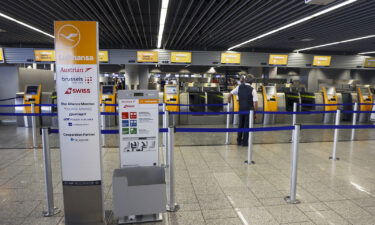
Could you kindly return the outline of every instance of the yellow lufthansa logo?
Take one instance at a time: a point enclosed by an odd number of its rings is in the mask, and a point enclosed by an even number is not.
[[[68,24],[63,26],[59,29],[57,38],[59,42],[63,43],[64,45],[64,46],[72,48],[76,47],[79,44],[80,40],[80,31],[74,26],[70,24]]]

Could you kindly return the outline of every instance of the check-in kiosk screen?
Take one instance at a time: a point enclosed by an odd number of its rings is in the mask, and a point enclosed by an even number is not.
[[[367,88],[360,88],[362,95],[363,96],[369,96],[370,94],[369,93],[369,89]]]
[[[336,95],[336,91],[334,87],[331,87],[327,88],[327,95],[330,97],[332,97]]]
[[[28,86],[26,90],[26,94],[29,95],[37,95],[38,93],[38,86]]]
[[[173,86],[166,86],[166,94],[177,94],[177,87]]]
[[[276,95],[276,88],[273,86],[268,86],[264,87],[266,88],[266,94],[268,98],[269,98]]]
[[[113,86],[103,86],[102,89],[102,94],[105,95],[113,95]]]

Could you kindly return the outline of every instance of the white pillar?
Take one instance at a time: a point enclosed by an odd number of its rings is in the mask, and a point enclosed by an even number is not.
[[[139,89],[143,90],[147,90],[148,89],[149,75],[150,77],[149,70],[148,66],[138,66],[138,74],[139,82],[138,80],[139,85]]]
[[[134,89],[139,85],[139,89],[148,89],[149,71],[148,66],[130,65],[126,65],[125,68],[125,77],[127,86],[128,86],[130,90],[133,85]]]

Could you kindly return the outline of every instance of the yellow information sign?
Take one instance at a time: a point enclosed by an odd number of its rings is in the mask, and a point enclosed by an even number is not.
[[[314,56],[313,62],[313,66],[330,66],[331,60],[331,56]]]
[[[240,64],[241,62],[241,53],[234,53],[226,52],[222,52],[221,55],[221,63],[224,64]]]
[[[375,58],[366,58],[365,60],[364,67],[367,68],[374,68],[375,66]]]
[[[4,59],[3,50],[4,49],[0,48],[0,63],[4,62]]]
[[[40,62],[54,62],[55,60],[55,51],[53,50],[34,50],[35,61]]]
[[[159,62],[158,61],[158,52],[156,51],[137,51],[137,62],[155,63]]]
[[[108,51],[104,50],[103,51],[99,51],[98,55],[99,61],[100,62],[109,62],[109,56]]]
[[[279,55],[271,54],[269,57],[269,64],[272,65],[287,65],[288,61],[288,55]]]
[[[192,53],[190,52],[171,52],[171,63],[191,63],[192,59]]]

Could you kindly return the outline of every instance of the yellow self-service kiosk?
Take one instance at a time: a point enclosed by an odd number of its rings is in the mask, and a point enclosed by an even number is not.
[[[324,104],[327,104],[324,108],[325,111],[336,111],[338,108],[338,98],[337,96],[335,87],[331,87],[325,88],[327,87],[322,87],[323,97]],[[330,105],[331,104],[333,105]]]
[[[233,106],[233,110],[234,112],[238,112],[239,110],[239,102],[238,95],[232,95]]]
[[[101,87],[100,98],[100,103],[101,107],[100,108],[101,112],[116,112],[116,106],[112,106],[102,105],[105,104],[116,104],[116,87],[113,85],[104,85]]]
[[[279,111],[278,110],[278,106],[277,91],[276,86],[262,86],[263,104],[264,111],[275,112]],[[276,123],[275,122],[275,114],[264,114],[263,120],[263,124],[267,125]]]
[[[179,104],[179,89],[177,85],[165,85],[164,88],[164,103],[169,104]],[[179,107],[178,105],[174,106],[173,105],[169,105],[165,108],[169,111],[172,112],[179,112]]]
[[[23,98],[23,104],[27,105],[31,105],[30,106],[25,106],[24,109],[24,113],[32,113],[31,104],[33,103],[36,104],[41,104],[41,85],[27,85],[25,88],[25,92]],[[40,113],[40,106],[35,106],[35,113]]]
[[[373,103],[373,97],[372,95],[369,87],[358,87],[357,89],[358,97],[359,101],[357,101],[361,104],[370,104],[368,105],[360,105],[360,111],[371,111],[372,109],[372,105],[369,105]]]

